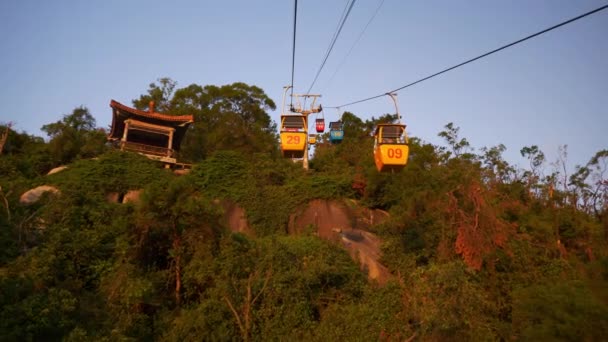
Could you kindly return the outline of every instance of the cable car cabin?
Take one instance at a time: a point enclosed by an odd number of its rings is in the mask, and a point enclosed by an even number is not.
[[[308,140],[308,144],[311,145],[315,145],[316,143],[316,135],[314,134],[309,134]]]
[[[338,121],[336,122],[330,122],[329,126],[330,132],[330,139],[329,139],[332,144],[336,144],[341,142],[343,139],[344,134],[342,126],[342,122]]]
[[[325,122],[323,118],[318,118],[315,120],[316,132],[319,133],[323,133],[325,129]]]
[[[283,157],[292,158],[302,158],[304,155],[308,136],[305,121],[305,117],[301,115],[281,115],[281,122],[280,136],[281,144],[281,150]]]
[[[374,131],[375,144],[374,142],[374,158],[377,169],[381,172],[392,171],[399,171],[407,164],[409,153],[409,148],[407,138],[405,132],[405,125],[401,124],[379,124]]]

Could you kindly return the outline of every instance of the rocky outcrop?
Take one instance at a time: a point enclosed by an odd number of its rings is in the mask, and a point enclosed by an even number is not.
[[[143,190],[139,189],[140,190],[130,190],[125,194],[123,198],[122,203],[127,203],[131,202],[134,203],[138,203],[140,199],[141,194]]]
[[[383,210],[377,209],[371,209],[359,206],[355,200],[345,200],[345,203],[349,209],[349,212],[354,215],[355,223],[353,228],[362,229],[368,229],[372,226],[376,225],[381,224],[389,219],[389,213]]]
[[[121,203],[121,201],[120,194],[117,192],[111,192],[107,194],[106,195],[106,200],[110,203]]]
[[[246,213],[244,209],[237,204],[231,201],[225,200],[217,202],[223,209],[224,213],[222,223],[230,230],[234,232],[238,232],[253,237],[255,235],[248,223]]]
[[[368,278],[376,280],[381,284],[385,284],[390,278],[390,271],[383,265],[379,261],[381,257],[381,252],[380,248],[381,244],[380,240],[375,234],[365,231],[354,229],[353,230],[340,232],[341,242],[353,260],[358,261],[362,269],[368,276]]]
[[[339,237],[336,234],[336,232],[352,228],[356,222],[355,217],[344,204],[337,201],[313,200],[305,207],[290,216],[288,228],[288,233],[297,235],[305,232],[310,226],[314,226],[317,234],[321,238],[339,241]]]
[[[19,200],[21,204],[29,205],[38,202],[45,193],[49,192],[53,194],[59,194],[60,192],[58,188],[51,186],[47,185],[43,185],[32,189],[22,194]]]
[[[366,231],[370,226],[384,222],[388,217],[388,213],[380,210],[373,210],[359,207],[354,201],[340,201],[314,200],[290,217],[288,228],[290,234],[302,234],[312,227],[319,237],[341,245],[345,248],[354,260],[360,263],[361,269],[367,273],[369,279],[375,280],[382,285],[390,278],[390,273],[386,267],[379,262],[381,255],[380,247],[381,243],[380,239],[372,233]]]
[[[373,210],[361,207],[356,202],[349,200],[340,201],[332,200],[313,200],[306,206],[302,207],[289,218],[288,233],[294,235],[308,233],[313,228],[313,233],[321,238],[342,246],[359,265],[369,278],[383,285],[391,276],[389,270],[380,263],[381,255],[381,240],[375,235],[367,230],[372,226],[383,222],[389,218],[388,213],[380,210]],[[248,222],[245,210],[237,204],[228,200],[218,200],[213,201],[222,208],[224,212],[222,223],[233,232],[238,232],[253,237],[254,233]],[[25,192],[20,198],[20,203],[28,205],[37,202],[46,193],[61,194],[58,188],[48,185],[43,185]],[[121,197],[121,193],[111,192],[106,195],[106,200],[112,203],[139,203],[143,189],[129,191]]]
[[[68,168],[68,166],[63,165],[65,166],[61,166],[51,169],[47,174],[47,175],[51,175],[59,172],[64,170]]]

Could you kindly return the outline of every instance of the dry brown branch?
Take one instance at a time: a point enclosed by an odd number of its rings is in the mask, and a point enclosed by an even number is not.
[[[252,305],[257,301],[257,300],[260,296],[265,290],[269,281],[271,274],[271,273],[272,272],[268,271],[265,278],[264,283],[261,290],[258,293],[254,299],[253,298]]]
[[[242,323],[242,322],[238,313],[231,302],[227,297],[228,296],[223,296],[224,301],[227,303],[234,316],[237,321],[237,325],[239,326],[239,330],[241,331],[241,334],[244,339],[247,334],[245,328]]]
[[[269,269],[266,273],[262,288],[254,296],[253,285],[254,280],[259,279],[259,270],[249,274],[245,290],[247,290],[239,313],[228,297],[228,295],[224,295],[222,298],[228,305],[235,318],[240,331],[242,339],[245,341],[249,341],[252,328],[252,309],[254,305],[266,289],[271,276],[271,272]]]
[[[7,140],[10,129],[12,125],[12,124],[10,121],[6,126],[5,133],[4,131],[0,137],[0,154],[2,154],[4,146]]]

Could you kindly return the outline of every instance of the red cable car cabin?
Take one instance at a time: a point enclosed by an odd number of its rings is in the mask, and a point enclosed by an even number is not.
[[[319,133],[323,133],[325,128],[325,123],[324,118],[318,118],[315,120],[316,126],[316,132]]]

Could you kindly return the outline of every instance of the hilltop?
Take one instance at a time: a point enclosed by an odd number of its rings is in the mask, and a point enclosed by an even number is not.
[[[105,136],[84,106],[59,121],[45,126],[50,141],[8,129],[0,160],[0,339],[9,340],[353,340],[599,340],[608,334],[608,211],[607,150],[600,151],[571,174],[564,174],[559,167],[551,169],[537,146],[522,147],[521,153],[531,161],[529,170],[516,169],[502,158],[504,146],[482,148],[479,154],[473,153],[455,125],[449,123],[437,133],[446,140],[446,146],[436,146],[411,136],[409,164],[400,172],[378,173],[374,165],[370,133],[376,123],[394,121],[389,113],[364,122],[349,111],[343,114],[344,138],[342,144],[330,145],[327,135],[321,135],[307,172],[297,163],[280,156],[275,125],[265,111],[275,105],[258,87],[237,83],[224,87],[192,85],[166,93],[157,85],[132,103],[142,111],[151,100],[166,113],[194,115],[194,123],[184,139],[178,159],[192,164],[191,172],[179,175],[157,162],[134,153],[116,151],[105,144]],[[22,193],[42,185],[55,188],[28,204],[19,203]],[[48,175],[49,171],[62,165],[68,167]],[[124,200],[136,191],[136,200]]]

